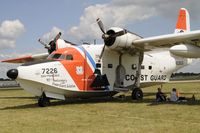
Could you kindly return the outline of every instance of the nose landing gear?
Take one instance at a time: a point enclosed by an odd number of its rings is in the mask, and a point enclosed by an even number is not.
[[[43,107],[49,106],[50,104],[50,99],[47,97],[46,96],[44,92],[43,93],[41,96],[40,98],[39,96],[38,102],[38,106]]]

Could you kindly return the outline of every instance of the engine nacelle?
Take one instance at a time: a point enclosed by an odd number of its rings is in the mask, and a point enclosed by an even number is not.
[[[56,43],[56,49],[66,48],[67,47],[71,46],[71,44],[70,43],[65,41],[66,40],[60,39],[58,39]]]
[[[142,38],[141,37],[133,33],[131,33],[127,31],[124,35],[119,36],[110,38],[108,40],[104,40],[106,46],[111,49],[114,50],[118,51],[125,50],[129,49],[134,48],[133,43],[134,40],[138,39]],[[116,27],[112,27],[114,28],[110,28],[107,32],[108,36],[109,35],[116,33],[120,31],[123,31],[124,29]]]
[[[189,44],[181,44],[173,46],[170,48],[170,52],[175,55],[178,56],[186,58],[200,58],[200,47]]]

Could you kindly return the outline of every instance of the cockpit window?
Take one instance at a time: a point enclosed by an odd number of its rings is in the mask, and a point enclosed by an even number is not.
[[[59,59],[61,55],[62,54],[52,54],[47,58],[54,59]]]
[[[53,54],[55,55],[51,58],[56,59],[60,59],[58,58],[62,55],[60,54]]]
[[[69,54],[67,55],[66,56],[66,60],[73,60],[73,55]]]
[[[65,60],[65,55],[63,53],[59,58],[59,59],[64,60]]]
[[[66,60],[73,60],[73,55],[71,54],[53,54],[49,55],[48,59],[53,59]]]

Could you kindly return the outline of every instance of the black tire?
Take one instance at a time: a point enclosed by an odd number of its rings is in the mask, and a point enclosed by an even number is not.
[[[45,107],[50,105],[50,101],[48,97],[46,97],[46,96],[43,92],[42,96],[38,99],[38,106],[41,107]]]
[[[133,90],[132,93],[132,99],[135,100],[142,100],[143,98],[143,93],[141,89],[139,88],[137,88]]]

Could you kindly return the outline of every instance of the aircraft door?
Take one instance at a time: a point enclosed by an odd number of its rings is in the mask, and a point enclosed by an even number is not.
[[[124,81],[126,73],[126,71],[123,65],[119,64],[121,65],[118,65],[116,69],[116,73],[115,86],[118,87],[123,87],[124,85]]]

